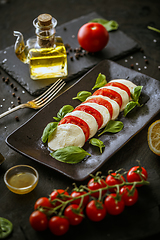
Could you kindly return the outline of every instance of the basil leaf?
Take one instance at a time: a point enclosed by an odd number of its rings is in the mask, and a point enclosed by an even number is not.
[[[94,22],[102,24],[107,30],[109,32],[110,31],[117,30],[119,26],[117,22],[113,20],[108,21],[110,20],[108,20],[99,18],[96,18],[92,20],[89,22]]]
[[[64,105],[59,111],[57,114],[57,117],[53,117],[56,121],[60,121],[66,114],[73,111],[75,109],[70,105]]]
[[[93,145],[94,146],[95,146],[99,147],[100,151],[101,154],[102,152],[102,151],[105,146],[103,142],[103,141],[100,140],[96,138],[91,138],[93,139],[90,139],[89,143]]]
[[[132,93],[131,91],[131,96],[133,100],[133,101],[138,102],[140,96],[143,86],[138,86],[134,88],[133,91]]]
[[[79,92],[78,92],[76,97],[75,97],[72,99],[77,99],[81,101],[82,102],[84,102],[88,97],[92,95],[91,92],[85,91],[81,91]]]
[[[126,116],[134,107],[138,105],[138,103],[133,101],[130,101],[126,106],[124,110],[124,116]]]
[[[42,135],[42,139],[43,143],[45,143],[52,132],[54,132],[57,127],[58,123],[59,122],[52,122],[48,124],[47,125],[44,130]]]
[[[84,159],[84,157],[88,155],[90,156],[92,154],[90,154],[83,149],[79,147],[75,146],[67,146],[69,147],[65,147],[57,150],[49,154],[57,160],[65,163],[75,164],[80,162],[80,161]]]
[[[105,133],[108,132],[112,133],[116,133],[122,130],[124,125],[123,124],[121,121],[118,121],[110,120],[103,131],[97,136],[100,136]]]
[[[97,76],[96,82],[93,88],[92,87],[92,91],[93,89],[102,87],[107,84],[106,77],[106,76],[100,73],[99,72],[98,78]]]

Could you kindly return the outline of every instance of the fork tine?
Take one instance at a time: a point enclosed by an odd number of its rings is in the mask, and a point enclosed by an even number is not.
[[[61,81],[61,82],[57,87],[52,89],[52,87],[49,92],[40,99],[37,99],[39,100],[34,102],[40,107],[42,107],[52,100],[57,93],[64,87],[66,83],[63,81]]]
[[[43,93],[32,101],[37,101],[45,96],[46,98],[47,94],[49,94],[51,90],[52,92],[52,88],[53,90],[57,85],[63,81],[62,79],[58,79],[55,83],[52,84],[50,88],[49,88]]]

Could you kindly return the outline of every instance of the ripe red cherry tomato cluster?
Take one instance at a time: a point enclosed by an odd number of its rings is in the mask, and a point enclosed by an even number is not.
[[[49,198],[45,197],[42,197],[37,200],[34,205],[34,212],[30,216],[29,220],[31,225],[34,230],[39,231],[45,231],[48,227],[53,234],[58,236],[63,235],[68,231],[71,225],[72,226],[78,225],[83,221],[85,214],[91,221],[98,222],[105,218],[106,214],[117,215],[123,212],[126,206],[131,206],[137,202],[138,198],[138,191],[136,186],[141,186],[147,183],[147,172],[142,166],[136,166],[132,168],[127,172],[126,180],[124,177],[119,171],[112,173],[109,172],[108,176],[104,179],[100,177],[98,173],[89,180],[87,186],[75,187],[70,194],[65,190],[61,189],[55,190],[51,193]]]

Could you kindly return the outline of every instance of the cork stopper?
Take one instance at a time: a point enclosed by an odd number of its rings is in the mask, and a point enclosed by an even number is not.
[[[52,22],[52,16],[49,14],[42,14],[38,16],[38,19],[39,25],[44,26],[49,26]]]

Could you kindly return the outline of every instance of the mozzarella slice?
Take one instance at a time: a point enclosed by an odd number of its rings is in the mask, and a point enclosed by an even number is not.
[[[120,109],[122,110],[120,111],[124,110],[125,106],[127,105],[129,101],[129,97],[126,91],[123,90],[117,87],[111,86],[105,86],[101,88],[105,88],[110,89],[118,93],[118,95],[119,93],[122,99],[122,105]]]
[[[100,105],[96,103],[93,103],[87,102],[82,104],[85,105],[92,107],[98,111],[99,111],[103,118],[103,123],[100,129],[104,127],[105,127],[105,126],[108,122],[110,119],[110,115],[108,109],[102,105]]]
[[[72,115],[70,116],[75,116],[83,120],[88,124],[90,131],[89,138],[93,137],[96,133],[98,129],[98,125],[96,120],[95,119],[92,115],[87,113],[83,111],[76,110],[72,112],[65,115],[67,116]]]
[[[133,82],[132,82],[128,80],[122,79],[116,79],[114,80],[109,81],[112,82],[118,82],[123,84],[129,88],[131,92],[136,86]]]
[[[94,95],[89,97],[85,100],[87,100],[98,97],[101,98],[105,99],[106,100],[111,103],[113,110],[113,114],[111,119],[114,120],[118,117],[120,111],[120,107],[119,107],[118,103],[113,100],[110,99],[110,98],[100,95]]]
[[[55,151],[55,150],[69,146],[74,146],[83,147],[83,146],[85,143],[85,136],[83,130],[78,126],[73,124],[67,123],[69,124],[64,124],[58,125],[56,130],[49,136],[48,141],[48,145],[49,149]]]

